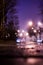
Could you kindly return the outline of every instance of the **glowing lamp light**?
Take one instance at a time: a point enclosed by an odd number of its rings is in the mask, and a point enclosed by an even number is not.
[[[22,34],[23,33],[26,31],[22,30]]]
[[[30,20],[28,23],[29,26],[32,26],[33,24],[32,20],[31,22]]]
[[[35,33],[38,31],[34,30],[33,29],[34,33]]]
[[[32,31],[34,29],[32,26]]]
[[[38,25],[38,26],[42,26],[42,24],[39,20]]]
[[[28,36],[28,33],[26,33],[26,36]]]
[[[17,30],[18,34],[20,31],[21,30]]]
[[[24,35],[21,33],[18,35],[21,37]]]

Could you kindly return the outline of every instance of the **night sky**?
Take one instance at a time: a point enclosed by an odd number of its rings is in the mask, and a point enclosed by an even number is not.
[[[26,29],[27,25],[27,22],[30,20],[34,20],[32,21],[36,22],[40,20],[39,9],[40,11],[39,7],[40,3],[39,0],[18,0],[18,13],[19,19],[20,29]]]

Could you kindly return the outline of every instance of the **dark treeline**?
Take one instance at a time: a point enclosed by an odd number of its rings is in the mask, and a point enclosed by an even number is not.
[[[16,41],[17,37],[17,31],[19,27],[19,23],[17,13],[16,7],[17,3],[17,0],[0,0],[0,39],[6,40],[7,39]]]

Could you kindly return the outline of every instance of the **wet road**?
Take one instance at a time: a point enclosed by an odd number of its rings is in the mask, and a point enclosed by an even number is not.
[[[2,58],[4,59],[0,59],[0,65],[43,65],[43,58]]]
[[[0,56],[0,65],[43,65],[43,58],[42,57],[38,58],[40,57],[35,58],[37,57],[26,57],[28,58],[23,57],[16,57],[14,56],[19,56],[20,55],[21,56],[21,54],[25,54],[26,51],[26,54],[28,50],[18,49],[16,49],[12,46],[8,47],[10,46],[5,47],[7,46],[2,47],[1,45],[0,50],[0,55],[4,56],[3,55],[5,56],[3,57]],[[9,55],[9,58],[4,55],[8,55],[7,56]],[[10,57],[13,56],[15,57]],[[33,53],[33,50],[32,51]],[[20,51],[21,51],[21,52],[20,53]]]
[[[39,58],[28,58],[26,59],[20,58],[12,60],[15,61],[15,65],[43,65],[43,59]]]

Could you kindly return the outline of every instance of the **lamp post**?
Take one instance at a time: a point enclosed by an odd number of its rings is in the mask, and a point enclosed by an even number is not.
[[[36,41],[37,39],[37,30],[35,29],[34,28],[33,32],[35,35]]]
[[[28,21],[28,31],[30,38],[32,35],[32,33],[33,29],[32,31],[33,23],[32,21]]]

